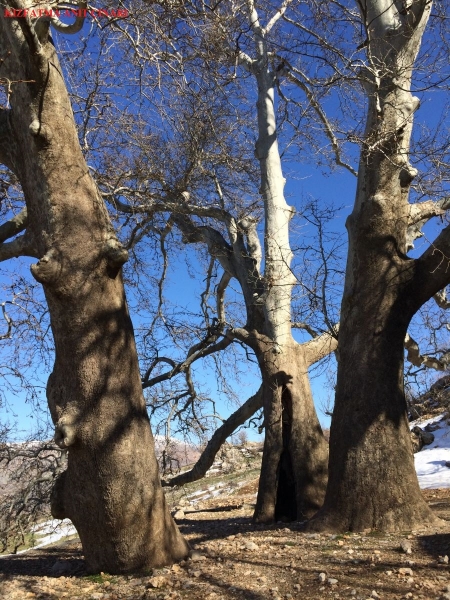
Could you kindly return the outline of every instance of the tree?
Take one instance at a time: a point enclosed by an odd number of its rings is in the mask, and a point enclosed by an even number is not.
[[[347,221],[349,244],[345,289],[341,308],[337,389],[330,438],[329,480],[324,506],[312,523],[313,528],[340,531],[374,528],[382,530],[404,530],[435,521],[432,513],[422,498],[415,473],[410,440],[403,383],[404,339],[411,319],[421,306],[450,282],[448,265],[450,228],[446,228],[416,260],[407,255],[411,240],[419,236],[421,227],[433,216],[444,214],[449,202],[444,200],[409,203],[408,198],[418,171],[411,165],[410,148],[414,114],[419,108],[419,99],[413,96],[414,65],[432,8],[432,1],[426,0],[400,3],[381,0],[365,0],[358,3],[367,35],[364,45],[367,60],[359,75],[367,97],[367,123],[361,150],[356,198],[353,210]],[[436,67],[440,55],[432,54],[428,59]],[[428,62],[424,53],[421,63]]]
[[[175,118],[178,147],[188,151],[179,162],[177,178],[170,177],[170,164],[160,179],[159,186],[146,184],[146,192],[139,192],[132,175],[123,178],[117,188],[102,188],[113,206],[126,214],[152,217],[157,213],[170,213],[170,222],[182,233],[185,243],[205,245],[211,257],[221,265],[223,275],[217,289],[217,305],[214,344],[220,337],[223,348],[235,341],[248,346],[256,354],[262,377],[262,395],[266,435],[255,519],[263,523],[282,516],[292,519],[302,518],[315,512],[321,504],[326,484],[327,447],[314,407],[308,376],[308,368],[336,347],[335,330],[301,345],[293,339],[291,308],[293,290],[297,283],[291,267],[292,255],[289,239],[290,222],[295,211],[285,202],[284,182],[277,136],[276,88],[284,71],[273,55],[273,32],[290,2],[282,3],[262,27],[254,3],[248,2],[242,7],[219,5],[209,11],[200,3],[186,3],[183,7],[166,4],[156,7],[155,16],[149,18],[147,33],[155,30],[147,42],[140,34],[142,24],[126,29],[126,41],[132,40],[137,62],[142,70],[157,56],[164,56],[158,66],[158,94],[162,94],[165,71],[174,80],[171,108],[182,106]],[[216,109],[223,107],[217,99],[222,99],[229,112],[237,110],[228,97],[239,65],[244,70],[243,79],[252,81],[257,98],[257,139],[255,149],[260,178],[260,198],[252,196],[247,204],[239,196],[239,189],[234,189],[230,200],[227,174],[232,173],[230,156],[235,158],[236,148],[230,143],[231,155],[213,155],[214,141],[219,148],[226,145],[221,135],[224,116]],[[223,299],[230,280],[238,280],[245,307],[245,322],[240,326],[228,326]],[[153,178],[140,167],[140,187]],[[260,212],[264,221],[264,248],[260,247]],[[178,35],[187,25],[193,26],[186,35]],[[235,138],[237,127],[228,125],[227,136],[232,128]],[[199,194],[199,182],[205,186]]]
[[[68,468],[56,481],[52,498],[52,514],[58,518],[69,517],[78,529],[89,571],[123,572],[170,563],[187,555],[188,547],[170,516],[159,480],[152,436],[143,398],[132,325],[128,314],[121,273],[128,254],[118,241],[101,198],[82,155],[70,103],[54,46],[49,35],[49,20],[26,17],[15,20],[2,15],[0,20],[1,76],[6,88],[7,102],[0,112],[0,159],[17,177],[23,190],[25,208],[1,228],[5,232],[0,249],[0,260],[23,256],[38,258],[38,262],[30,267],[33,277],[43,285],[48,306],[55,345],[55,363],[47,385],[47,398],[55,428],[55,440],[61,448],[68,448]],[[75,24],[67,28],[57,21],[54,26],[71,34],[81,29],[83,18],[77,18]],[[29,4],[12,2],[13,7],[23,11]]]

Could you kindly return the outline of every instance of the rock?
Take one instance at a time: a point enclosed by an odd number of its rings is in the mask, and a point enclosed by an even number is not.
[[[378,593],[374,590],[372,590],[371,595],[370,597],[375,599],[379,599],[380,597]]]
[[[337,584],[338,582],[338,580],[334,578],[328,578],[327,583],[328,581],[328,584],[332,586]]]
[[[72,572],[73,570],[73,565],[69,562],[71,561],[58,561],[53,564],[53,565],[51,569],[51,575],[54,577],[60,577],[64,575],[66,575]]]
[[[435,437],[433,433],[426,431],[422,431],[422,434],[421,434],[424,445],[429,445],[433,443],[435,439]]]
[[[179,509],[181,510],[178,510],[174,513],[173,518],[176,520],[180,520],[185,518],[185,514],[183,510]]]
[[[449,468],[450,468],[450,461],[446,461],[445,464],[446,467]]]
[[[428,432],[432,432],[437,430],[441,428],[442,427],[438,424],[440,423],[428,423],[425,427],[425,431]]]
[[[449,558],[446,554],[445,556],[439,556],[438,558],[438,562],[441,564],[448,564],[449,562]]]
[[[412,576],[413,574],[413,572],[411,568],[404,568],[404,567],[398,569],[399,574],[403,575],[407,575]]]
[[[424,445],[428,445],[434,442],[435,437],[433,433],[424,430],[417,426],[415,426],[411,431],[411,438],[413,446],[414,452],[415,453],[420,451]]]
[[[202,554],[199,552],[195,550],[192,550],[190,554],[190,559],[195,562],[196,561],[202,561],[206,560],[206,557]]]
[[[322,573],[319,574],[318,578],[320,583],[325,583],[326,579],[327,579],[326,574],[322,572]]]
[[[413,430],[410,434],[411,438],[411,442],[414,454],[420,452],[420,451],[423,447],[423,442],[421,436],[416,434]]]
[[[400,543],[400,548],[403,552],[407,554],[411,554],[412,552],[412,545],[410,541],[406,539],[403,539]]]
[[[160,588],[167,583],[167,581],[165,577],[161,576],[157,576],[150,578],[148,581],[148,585],[153,588]]]
[[[259,548],[259,546],[255,543],[252,541],[248,541],[250,542],[246,542],[245,547],[245,549],[250,550],[258,550]]]

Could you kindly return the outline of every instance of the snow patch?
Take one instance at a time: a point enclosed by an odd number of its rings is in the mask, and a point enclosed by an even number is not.
[[[446,462],[450,464],[450,427],[447,421],[447,415],[441,415],[425,420],[417,420],[409,424],[411,428],[417,425],[423,429],[429,424],[434,424],[439,425],[439,428],[433,431],[435,438],[433,443],[424,447],[422,450],[414,455],[415,465],[420,487],[423,489],[450,488],[450,468],[446,466]]]

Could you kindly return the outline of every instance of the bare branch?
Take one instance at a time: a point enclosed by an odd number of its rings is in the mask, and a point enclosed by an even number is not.
[[[440,359],[426,355],[421,355],[419,347],[416,341],[408,334],[407,334],[404,341],[404,346],[407,351],[407,360],[416,367],[420,367],[424,366],[430,368],[440,371],[444,371],[447,369],[450,362],[450,353],[448,352],[443,355]]]
[[[208,333],[204,340],[193,346],[189,351],[185,360],[177,364],[169,358],[161,357],[155,360],[158,362],[166,362],[172,365],[172,369],[150,379],[150,375],[154,367],[157,363],[154,361],[146,373],[142,381],[142,386],[144,390],[157,384],[171,379],[180,373],[185,373],[195,361],[225,349],[233,342],[232,338],[228,337],[223,337],[219,342],[215,343],[211,332]]]
[[[7,260],[11,258],[16,258],[20,256],[28,256],[32,257],[39,258],[39,255],[37,251],[30,242],[29,238],[26,233],[11,241],[1,244],[0,245],[0,262]]]
[[[431,200],[424,202],[411,204],[409,210],[409,218],[408,225],[410,226],[423,221],[427,221],[436,216],[440,216],[450,209],[450,197],[448,198],[444,198],[436,202]]]
[[[244,424],[256,411],[262,408],[263,400],[262,387],[260,387],[256,394],[248,399],[244,404],[227,419],[224,422],[222,426],[217,429],[196,463],[190,471],[181,474],[167,481],[161,483],[166,486],[175,486],[184,485],[202,478],[213,464],[215,457],[225,440],[240,426]]]
[[[247,250],[249,255],[255,262],[255,267],[259,275],[262,258],[262,250],[260,241],[257,230],[257,220],[251,217],[247,217],[240,220],[239,223],[240,227],[244,230],[247,240]]]
[[[431,200],[425,202],[412,204],[410,204],[408,226],[406,236],[406,247],[407,251],[411,250],[414,246],[414,241],[423,236],[422,228],[431,218],[444,215],[446,211],[450,209],[450,198],[444,198],[436,202]]]
[[[319,335],[317,331],[316,331],[306,323],[302,322],[291,322],[291,327],[295,329],[302,329],[306,331],[310,334],[312,338],[317,338]]]
[[[265,34],[269,33],[270,31],[278,21],[284,14],[286,12],[287,8],[292,2],[292,0],[284,0],[279,8],[274,15],[269,21],[265,27],[264,30]]]
[[[301,345],[305,352],[306,363],[309,367],[336,350],[338,346],[338,341],[337,336],[339,329],[339,323],[333,326],[333,331],[324,333],[310,341],[306,342]]]
[[[433,296],[433,298],[438,306],[443,309],[446,310],[450,308],[450,302],[447,298],[446,287],[438,292]]]
[[[217,311],[218,319],[220,323],[225,323],[225,318],[224,299],[225,291],[231,279],[231,275],[225,271],[217,287],[216,295],[217,299]]]
[[[7,331],[5,334],[0,335],[0,340],[7,339],[11,337],[12,326],[13,322],[11,318],[9,316],[6,311],[5,304],[7,303],[12,304],[12,302],[2,302],[1,304],[3,315],[8,326]]]
[[[237,64],[241,65],[246,70],[251,73],[252,73],[254,69],[255,61],[248,56],[247,54],[240,50],[237,53]]]
[[[8,239],[25,230],[28,222],[27,215],[27,211],[26,206],[23,210],[8,221],[0,225],[0,243],[2,243]]]
[[[85,18],[85,14],[84,12],[87,8],[87,0],[78,0],[76,5],[81,12],[76,11],[76,16],[75,21],[71,24],[66,24],[60,21],[58,17],[54,16],[50,18],[50,22],[53,28],[57,31],[61,33],[68,34],[75,34],[79,32],[82,28],[84,24]]]
[[[336,164],[345,168],[356,177],[358,172],[353,167],[342,160],[340,147],[330,122],[317,99],[312,91],[312,85],[310,80],[304,73],[290,65],[285,61],[289,68],[287,69],[286,78],[299,87],[305,94],[307,98],[323,125],[324,131],[330,142],[335,156]]]

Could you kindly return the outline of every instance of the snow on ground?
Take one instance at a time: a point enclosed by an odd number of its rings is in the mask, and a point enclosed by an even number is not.
[[[32,549],[33,550],[52,544],[67,536],[77,534],[75,527],[69,519],[60,520],[50,519],[48,521],[36,524],[33,528],[32,532],[35,536],[36,543],[31,548],[23,550],[17,552],[17,554],[25,553]],[[6,556],[13,556],[10,554],[3,554],[2,558]]]
[[[421,489],[433,488],[450,488],[450,469],[446,464],[450,464],[450,427],[443,415],[424,420],[418,420],[409,424],[411,428],[417,425],[423,429],[429,424],[439,425],[439,428],[432,432],[435,437],[434,441],[431,445],[424,446],[422,450],[414,455],[415,461],[415,466]]]

